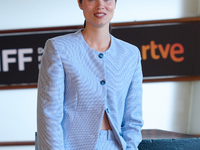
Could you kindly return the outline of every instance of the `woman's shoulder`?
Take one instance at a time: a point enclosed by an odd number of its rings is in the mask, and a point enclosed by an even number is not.
[[[62,55],[71,54],[73,55],[74,51],[75,53],[74,49],[77,49],[81,44],[80,45],[81,37],[81,32],[80,30],[76,32],[63,35],[48,39],[45,45],[45,51],[48,51],[49,53],[53,53],[57,51],[58,52]]]
[[[122,49],[124,51],[125,49],[126,52],[135,53],[136,53],[136,54],[140,52],[138,47],[132,44],[120,39],[115,37],[111,35],[113,40],[114,45],[118,48],[116,49]]]
[[[53,41],[53,43],[57,45],[62,45],[63,47],[63,43],[65,45],[70,45],[68,44],[72,45],[70,44],[75,44],[79,41],[81,32],[80,30],[77,31],[73,33],[70,33],[63,35],[52,38],[49,40]]]

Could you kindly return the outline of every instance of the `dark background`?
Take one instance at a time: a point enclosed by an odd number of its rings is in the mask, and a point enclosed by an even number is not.
[[[129,26],[113,27],[111,34],[118,38],[128,42],[137,46],[141,50],[141,45],[150,45],[150,41],[154,40],[156,44],[162,44],[164,49],[167,43],[173,44],[178,43],[182,44],[184,48],[184,54],[180,55],[184,57],[184,61],[180,62],[175,62],[171,59],[170,55],[164,60],[161,55],[160,59],[156,60],[152,59],[150,55],[150,51],[148,51],[147,56],[147,60],[142,60],[143,73],[144,77],[156,78],[165,77],[167,78],[171,76],[195,76],[200,75],[200,68],[199,70],[200,62],[200,22],[194,22],[192,23],[184,23],[162,24],[151,25],[133,26]],[[60,31],[39,32],[21,33],[16,33],[12,35],[8,34],[0,34],[0,58],[1,64],[0,81],[0,85],[21,84],[23,83],[28,84],[33,83],[37,83],[38,73],[38,54],[37,50],[40,46],[43,48],[45,43],[47,39],[57,36],[73,32],[74,32],[78,29],[70,30]],[[32,63],[25,63],[25,71],[18,71],[18,62],[9,64],[9,72],[2,72],[2,49],[19,49],[21,48],[33,48],[34,52],[30,55],[25,55],[32,57]],[[160,55],[160,50],[156,50],[156,54]],[[17,55],[9,56],[14,57],[18,60]]]

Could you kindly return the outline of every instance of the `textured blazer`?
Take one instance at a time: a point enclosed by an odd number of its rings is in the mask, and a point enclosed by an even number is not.
[[[142,139],[141,134],[141,129],[143,125],[142,114],[142,79],[141,60],[140,53],[137,47],[116,38],[111,35],[111,44],[109,49],[104,52],[99,52],[93,49],[86,43],[80,30],[75,33],[65,35],[53,38],[48,40],[45,45],[45,49],[42,58],[40,70],[39,74],[38,89],[37,118],[38,145],[40,150],[94,150],[96,145],[101,124],[104,112],[106,112],[116,140],[123,150],[136,150]]]

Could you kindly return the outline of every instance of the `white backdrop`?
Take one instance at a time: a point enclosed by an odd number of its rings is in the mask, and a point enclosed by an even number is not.
[[[0,30],[13,29],[29,28],[48,27],[56,26],[77,25],[83,24],[84,19],[82,13],[77,4],[77,0],[16,0],[0,0]],[[148,20],[152,20],[171,19],[198,16],[198,0],[118,0],[114,18],[113,18],[112,22],[124,22]]]

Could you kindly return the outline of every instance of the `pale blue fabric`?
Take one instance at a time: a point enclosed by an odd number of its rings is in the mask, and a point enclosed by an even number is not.
[[[39,74],[38,89],[37,118],[38,145],[40,150],[95,150],[99,132],[104,112],[106,111],[114,136],[123,150],[127,149],[136,150],[142,139],[141,134],[141,129],[143,125],[142,114],[142,81],[141,60],[140,53],[137,47],[122,41],[116,38],[111,35],[111,44],[109,49],[105,52],[101,53],[91,48],[85,41],[80,30],[75,33],[57,37],[49,40],[46,43]]]
[[[94,150],[122,150],[122,149],[116,140],[112,131],[108,130],[100,130],[96,146],[96,149]]]

